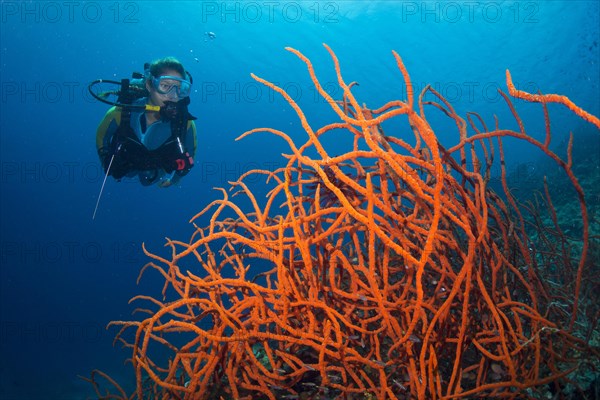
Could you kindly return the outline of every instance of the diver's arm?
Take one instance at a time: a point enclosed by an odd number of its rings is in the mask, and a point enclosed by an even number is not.
[[[104,171],[118,180],[125,176],[132,169],[131,162],[126,159],[123,151],[118,151],[121,147],[121,143],[117,136],[120,129],[121,113],[120,109],[112,106],[108,111],[97,129],[96,142],[97,149]],[[110,171],[107,170],[110,165]]]
[[[120,114],[115,107],[111,107],[107,112],[103,118],[97,129],[96,138],[96,145],[100,161],[105,171],[107,168],[113,153],[113,149],[111,147],[112,140],[118,128]]]

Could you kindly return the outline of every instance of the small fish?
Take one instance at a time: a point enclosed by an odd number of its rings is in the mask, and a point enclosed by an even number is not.
[[[198,64],[200,61],[198,57],[195,57],[194,59]]]
[[[492,371],[497,374],[500,375],[504,374],[504,371],[501,365],[494,363],[491,366]]]
[[[205,32],[206,36],[210,39],[212,40],[216,38],[216,34],[214,32],[210,31],[209,32]]]
[[[311,366],[307,364],[304,364],[304,367],[310,371],[316,371],[316,369]]]
[[[468,380],[472,380],[476,379],[477,375],[471,372],[467,372],[462,375],[462,378]]]
[[[421,343],[421,339],[415,335],[413,334],[411,334],[408,339],[410,341],[414,343]]]
[[[396,379],[392,379],[393,383],[397,385],[400,389],[400,390],[405,391],[406,391],[406,387],[401,383],[397,380]]]

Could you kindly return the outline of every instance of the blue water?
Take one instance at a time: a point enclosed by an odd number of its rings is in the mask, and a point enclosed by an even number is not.
[[[237,143],[233,139],[250,128],[265,126],[286,130],[299,144],[306,137],[293,111],[283,100],[252,80],[250,72],[290,89],[314,126],[333,121],[332,114],[310,85],[305,65],[283,47],[292,46],[307,55],[334,97],[340,98],[330,57],[321,44],[326,43],[338,54],[345,79],[361,83],[354,91],[360,101],[375,109],[390,100],[406,98],[403,82],[390,51],[396,50],[402,57],[417,89],[431,83],[452,101],[459,114],[477,110],[492,126],[494,113],[505,127],[517,128],[507,108],[494,89],[505,88],[505,70],[509,68],[517,85],[528,90],[564,94],[594,115],[600,115],[598,1],[451,2],[340,1],[306,2],[235,2],[89,1],[59,2],[1,1],[0,71],[1,75],[1,280],[0,399],[78,399],[93,395],[88,384],[77,378],[98,367],[130,387],[132,372],[123,362],[130,352],[111,345],[115,330],[105,331],[108,321],[130,319],[133,306],[126,303],[134,294],[158,294],[161,282],[149,273],[138,287],[134,282],[146,259],[141,250],[142,241],[153,252],[163,253],[164,237],[187,241],[193,229],[188,219],[221,194],[212,188],[223,187],[250,168],[279,166],[288,147],[280,140],[261,133]],[[190,112],[198,117],[199,143],[195,169],[175,188],[140,187],[136,182],[108,180],[95,221],[91,218],[102,180],[95,147],[95,130],[107,107],[87,95],[87,83],[98,78],[119,79],[141,70],[144,62],[169,55],[179,58],[195,79]],[[573,130],[590,128],[559,106],[550,106],[556,144]],[[531,135],[543,134],[543,118],[539,107],[516,102]],[[510,163],[525,162],[531,157],[531,147],[512,141],[507,153]],[[444,144],[457,143],[456,131],[449,129],[437,132]]]

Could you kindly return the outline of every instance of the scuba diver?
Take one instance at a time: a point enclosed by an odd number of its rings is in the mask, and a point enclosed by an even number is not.
[[[195,119],[187,110],[192,84],[192,78],[179,61],[171,56],[145,65],[144,75],[134,73],[132,81],[125,79],[118,81],[98,80],[90,83],[89,90],[93,97],[105,103],[113,105],[108,111],[97,129],[96,144],[101,163],[106,174],[101,191],[109,175],[119,181],[124,177],[138,177],[142,185],[147,186],[156,184],[160,187],[168,187],[179,182],[193,167],[197,141]],[[120,85],[120,90],[106,92],[98,94],[93,91],[93,86],[102,83]],[[118,96],[117,102],[110,102],[105,99],[110,95]]]

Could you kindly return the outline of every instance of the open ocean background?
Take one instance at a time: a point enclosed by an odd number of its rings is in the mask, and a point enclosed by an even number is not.
[[[271,127],[285,130],[293,139],[303,143],[306,136],[289,104],[250,78],[250,72],[289,89],[315,127],[333,121],[333,114],[311,85],[305,64],[283,47],[295,47],[311,59],[319,77],[335,99],[341,99],[330,56],[321,44],[326,43],[338,54],[344,79],[361,83],[352,92],[372,109],[392,99],[406,99],[406,92],[391,51],[400,53],[417,90],[430,83],[451,101],[460,115],[477,110],[491,127],[496,114],[502,126],[515,129],[517,125],[495,89],[506,90],[504,70],[509,69],[517,86],[530,92],[561,93],[594,115],[600,115],[599,1],[496,1],[462,2],[362,1],[253,1],[233,2],[191,1],[1,1],[0,55],[1,95],[0,135],[1,255],[0,286],[0,399],[82,399],[92,395],[91,386],[77,377],[101,368],[131,390],[134,381],[130,364],[122,364],[130,351],[111,345],[116,329],[104,330],[109,321],[130,319],[133,308],[127,301],[136,294],[156,295],[163,289],[156,274],[146,274],[139,286],[135,282],[141,267],[147,262],[140,245],[162,255],[165,237],[187,241],[194,229],[187,221],[221,194],[212,188],[223,187],[249,169],[280,167],[287,146],[282,140],[261,133],[235,143],[234,138],[254,127]],[[119,80],[143,69],[144,62],[170,55],[177,57],[194,77],[190,111],[197,117],[198,143],[196,166],[177,188],[142,187],[138,182],[108,180],[95,221],[92,215],[103,178],[95,147],[96,127],[109,106],[93,100],[87,92],[87,83],[99,78]],[[593,129],[556,104],[550,107],[554,145],[563,145],[570,131],[580,134]],[[510,168],[525,163],[532,172],[539,154],[523,142],[507,141],[506,151]],[[543,117],[540,106],[515,102],[530,134],[543,138]],[[457,143],[457,131],[450,126],[436,132],[445,145]],[[431,109],[432,123],[444,124],[444,119]],[[260,194],[262,183],[256,180],[255,192]],[[348,141],[339,141],[341,151]]]

